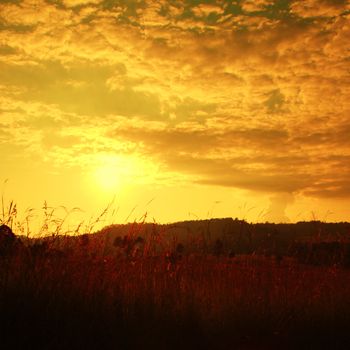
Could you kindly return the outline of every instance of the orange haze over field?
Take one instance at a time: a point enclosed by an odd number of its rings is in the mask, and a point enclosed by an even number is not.
[[[234,0],[230,1],[158,0],[5,0],[0,3],[0,175],[5,200],[15,199],[22,211],[27,207],[40,208],[45,200],[52,206],[80,207],[86,215],[96,214],[115,197],[115,222],[138,219],[147,212],[148,219],[160,222],[217,217],[236,217],[250,221],[292,222],[304,220],[345,221],[350,219],[350,63],[349,58],[350,2],[346,0]]]

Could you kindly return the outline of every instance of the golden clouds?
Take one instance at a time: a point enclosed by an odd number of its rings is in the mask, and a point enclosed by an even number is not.
[[[51,2],[26,0],[21,2],[0,4],[0,49],[1,115],[0,139],[16,146],[30,145],[30,151],[53,164],[79,165],[84,168],[95,167],[98,159],[136,157],[152,175],[147,178],[150,184],[161,177],[155,168],[161,167],[164,179],[170,174],[186,180],[188,184],[199,183],[270,193],[283,192],[313,195],[317,197],[348,194],[347,176],[350,168],[343,164],[350,153],[350,146],[346,139],[350,112],[349,85],[348,37],[349,33],[349,1],[276,1],[270,0],[230,2],[222,1],[134,1],[64,0],[58,5]]]
[[[84,5],[89,5],[93,4],[95,5],[101,3],[102,0],[63,0],[63,4],[68,7],[72,7]]]
[[[40,5],[36,4],[39,6],[34,5],[33,7],[29,6],[29,7],[26,6],[20,9],[23,16],[22,18],[17,16],[19,15],[18,14],[19,6],[18,6],[14,4],[0,4],[1,11],[0,12],[2,20],[4,20],[8,23],[15,24],[32,25],[37,23],[36,12],[38,9],[40,12]]]
[[[193,13],[198,17],[207,17],[211,15],[221,15],[224,13],[224,9],[219,5],[221,4],[208,4],[204,3],[206,4],[200,4],[192,9]]]
[[[299,16],[304,18],[313,17],[332,17],[337,16],[341,14],[350,9],[350,3],[346,0],[335,1],[331,0],[308,0],[310,1],[294,0],[291,5],[291,11]]]
[[[56,25],[64,26],[70,24],[71,12],[69,11],[65,11],[47,3],[43,0],[25,0],[17,4],[8,3],[0,4],[0,15],[3,21],[10,24],[29,26],[34,26],[40,24],[44,24],[52,28]]]
[[[273,0],[244,0],[242,3],[242,9],[247,12],[255,12],[264,10],[267,6],[275,4]]]

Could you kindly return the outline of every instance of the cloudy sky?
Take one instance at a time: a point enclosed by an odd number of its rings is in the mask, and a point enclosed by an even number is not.
[[[167,0],[0,0],[0,181],[10,180],[3,187],[6,199],[13,198],[23,210],[28,206],[39,207],[44,200],[55,206],[80,207],[87,213],[97,212],[115,196],[119,210],[116,221],[124,222],[130,211],[135,218],[147,212],[149,217],[159,222],[212,217],[239,217],[254,221],[295,221],[314,218],[329,221],[350,220],[350,61],[350,2],[346,0],[241,0],[223,1]]]

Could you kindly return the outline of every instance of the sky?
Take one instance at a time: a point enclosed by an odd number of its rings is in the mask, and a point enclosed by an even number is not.
[[[0,187],[6,204],[13,199],[24,216],[28,208],[40,209],[45,201],[52,207],[79,208],[85,216],[97,214],[114,199],[114,223],[136,220],[147,213],[147,219],[160,223],[221,217],[236,217],[253,222],[293,222],[305,220],[345,221],[350,219],[350,93],[350,2],[346,0],[235,0],[229,1],[159,0],[0,0]]]

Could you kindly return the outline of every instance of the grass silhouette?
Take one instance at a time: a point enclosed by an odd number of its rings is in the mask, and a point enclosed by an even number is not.
[[[141,222],[131,225],[127,235],[114,243],[114,253],[105,249],[103,234],[65,235],[56,230],[50,236],[23,239],[23,243],[8,251],[2,251],[0,258],[0,330],[1,342],[5,348],[68,349],[148,349],[291,349],[348,348],[350,344],[348,329],[350,318],[350,271],[340,266],[310,266],[286,259],[279,260],[261,255],[240,255],[232,257],[211,254],[206,251],[186,254],[184,247],[177,245],[175,250],[163,240],[166,233],[155,229],[153,234],[144,241],[137,239],[145,223]],[[46,205],[47,213],[43,231],[50,227],[51,213]],[[15,221],[4,214],[2,224],[8,224]],[[10,214],[14,215],[12,203]]]

